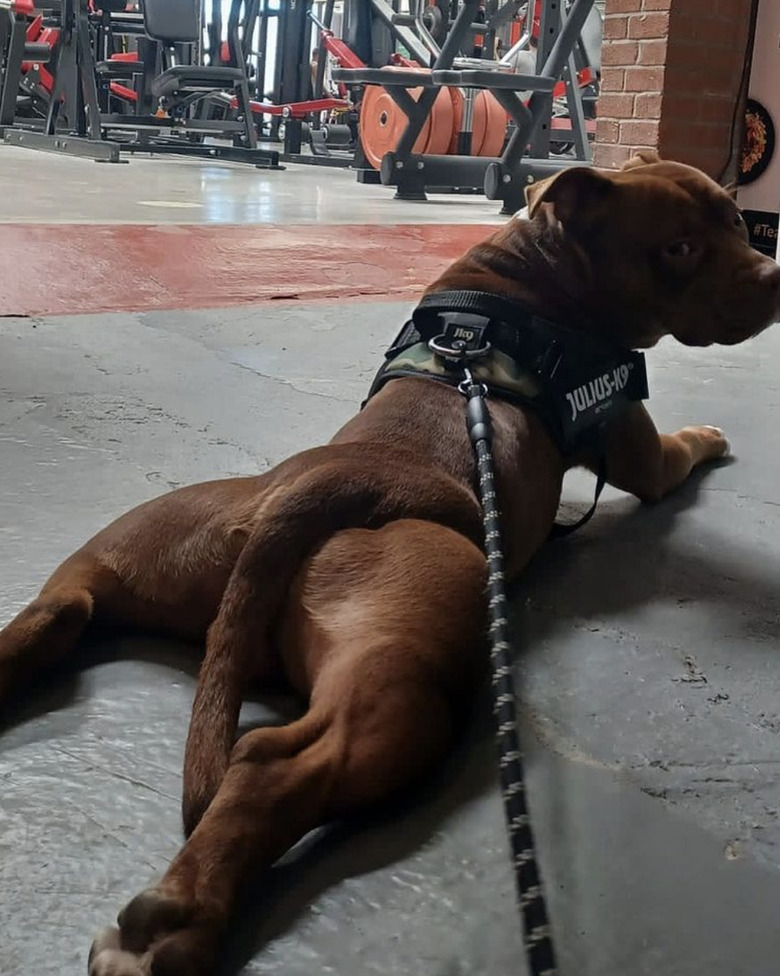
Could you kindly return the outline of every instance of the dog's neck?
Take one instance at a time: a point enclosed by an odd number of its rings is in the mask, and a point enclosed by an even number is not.
[[[513,217],[504,227],[485,241],[473,247],[460,259],[450,266],[438,280],[426,290],[426,294],[452,290],[471,290],[503,295],[513,298],[533,313],[575,329],[593,329],[595,324],[589,313],[590,274],[586,255],[569,242],[564,243],[562,236],[554,227],[544,221]]]

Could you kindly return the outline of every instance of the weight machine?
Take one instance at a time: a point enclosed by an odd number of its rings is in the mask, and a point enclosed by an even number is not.
[[[45,0],[58,5],[52,14],[59,31],[56,55],[50,66],[54,81],[44,122],[37,126],[7,110],[3,130],[6,143],[118,162],[122,153],[161,153],[231,159],[266,168],[279,168],[279,152],[260,147],[251,110],[248,74],[240,29],[244,0],[232,0],[225,50],[211,64],[203,62],[200,0],[144,0],[142,13],[125,11],[125,0],[101,0],[100,4],[83,0]],[[18,79],[9,74],[10,59],[6,55],[0,87],[0,103],[7,107],[18,98]],[[211,109],[214,98],[224,93],[237,111],[214,113]],[[119,38],[131,39],[136,50],[117,53],[114,48]],[[21,0],[0,0],[17,5]]]
[[[583,50],[582,33],[593,12],[594,0],[540,0],[535,5],[527,4],[521,35],[499,62],[486,56],[494,51],[497,29],[518,11],[513,0],[503,4],[493,3],[480,19],[482,0],[463,0],[450,27],[442,32],[444,39],[441,47],[429,28],[421,0],[413,0],[409,15],[395,15],[403,28],[413,29],[427,51],[430,69],[335,69],[333,77],[346,83],[380,86],[386,96],[385,125],[400,111],[404,124],[388,136],[396,144],[383,152],[379,166],[382,184],[396,187],[397,198],[425,199],[427,189],[450,188],[481,188],[489,199],[501,200],[503,212],[515,212],[523,203],[525,185],[569,165],[590,162],[588,133],[593,121],[586,119],[581,83],[595,81]],[[487,153],[483,138],[482,155],[472,155],[478,100],[497,103],[509,119],[508,137],[498,151]],[[447,89],[464,92],[459,123],[447,132]],[[551,145],[562,137],[573,145],[574,159],[550,158]],[[521,72],[512,64],[522,52],[529,54],[534,31],[537,38],[534,67],[526,58]],[[569,119],[553,119],[554,104],[563,95]],[[483,58],[473,58],[475,47],[483,52]],[[484,38],[481,46],[473,44],[476,36]],[[443,117],[445,123],[437,126],[437,116]]]

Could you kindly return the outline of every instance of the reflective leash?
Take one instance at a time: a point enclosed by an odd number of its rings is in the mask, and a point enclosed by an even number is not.
[[[553,524],[549,538],[562,538],[581,528],[593,516],[608,474],[602,436],[606,423],[649,395],[644,355],[598,338],[589,331],[564,326],[538,315],[517,299],[491,292],[456,290],[425,294],[409,320],[393,342],[368,394],[370,399],[387,381],[405,377],[428,378],[458,389],[467,400],[467,425],[476,458],[488,571],[490,654],[501,788],[508,828],[525,944],[531,976],[557,976],[555,956],[525,794],[523,766],[516,723],[515,691],[512,677],[499,514],[495,489],[492,452],[493,430],[485,399],[489,395],[536,415],[565,462],[586,448],[598,457],[595,497],[590,509],[574,522]],[[468,367],[477,362],[489,386],[475,380]]]
[[[492,425],[486,402],[487,388],[474,380],[462,357],[460,362],[465,378],[457,388],[467,399],[467,427],[477,460],[479,495],[483,513],[485,550],[488,566],[488,606],[492,697],[496,728],[501,790],[509,838],[525,944],[531,976],[556,976],[557,971],[549,921],[526,798],[522,755],[518,737],[512,664],[508,634],[507,601],[505,587],[504,566],[491,446],[493,435]]]

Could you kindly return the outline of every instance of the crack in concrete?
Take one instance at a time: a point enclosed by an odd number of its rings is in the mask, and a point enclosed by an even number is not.
[[[144,781],[119,772],[96,762],[92,759],[87,759],[58,745],[51,745],[54,750],[90,768],[104,773],[110,777],[145,789],[154,794],[171,800],[179,803],[179,798],[164,791]]]
[[[157,871],[157,866],[147,860],[121,838],[111,827],[104,823],[88,811],[71,800],[65,799],[65,803],[82,815],[87,820],[94,825],[119,846],[129,853],[133,857],[152,871]]]
[[[293,389],[294,391],[306,396],[312,396],[332,401],[345,403],[356,404],[357,401],[351,398],[341,397],[331,394],[311,390],[303,389],[296,385],[293,381],[284,379],[264,373],[245,364],[234,360],[229,360],[230,364],[250,372],[257,376],[283,386]]]
[[[737,499],[741,500],[752,501],[762,504],[774,507],[780,507],[780,501],[774,501],[741,492],[734,488],[722,487],[701,487],[700,490],[704,492],[719,493],[725,493],[735,495]]]

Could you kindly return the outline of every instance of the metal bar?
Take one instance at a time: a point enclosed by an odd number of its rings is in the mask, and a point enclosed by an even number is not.
[[[563,26],[559,33],[549,54],[544,63],[540,74],[556,78],[560,77],[576,44],[585,23],[594,5],[594,0],[575,0],[563,22]]]
[[[510,90],[499,89],[495,89],[491,92],[504,110],[509,114],[518,130],[523,128],[531,132],[531,127],[533,123],[532,115],[519,94]]]
[[[592,156],[586,128],[586,124],[581,93],[578,82],[577,75],[576,57],[574,51],[570,55],[567,69],[565,73],[566,97],[572,128],[572,139],[577,159],[584,162],[591,162]]]
[[[269,14],[267,8],[267,0],[264,0],[262,9],[260,15],[260,24],[258,33],[255,89],[258,96],[263,98],[266,88],[267,53]]]
[[[395,103],[399,106],[409,120],[416,116],[419,103],[413,98],[407,89],[397,86],[392,86],[386,90]],[[422,117],[424,122],[425,116]],[[433,91],[438,91],[434,88]]]
[[[414,154],[402,161],[402,166],[394,168],[391,185],[396,185],[403,181],[405,175],[409,174],[423,181],[426,187],[466,187],[483,188],[486,168],[497,161],[494,157],[489,157]]]
[[[342,155],[319,156],[311,154],[299,153],[291,153],[283,152],[280,156],[281,161],[330,168],[352,168],[354,161],[354,154]]]
[[[300,119],[293,118],[285,119],[284,142],[284,154],[288,156],[293,155],[301,154],[303,123]]]
[[[487,29],[484,38],[483,59],[492,61],[495,57],[496,35],[496,26],[494,22],[494,17],[498,10],[498,4],[499,0],[487,0],[485,12],[486,16],[484,27]]]
[[[465,0],[454,23],[447,36],[439,56],[432,67],[439,70],[451,68],[455,58],[461,50],[464,41],[472,25],[480,0]]]
[[[521,112],[518,103],[522,104],[516,93],[504,92],[500,99],[497,90],[492,93],[512,116],[516,123],[516,129],[511,137],[502,157],[503,166],[512,169],[525,156],[529,145],[537,136],[540,130],[544,130],[544,136],[548,144],[549,122],[551,114],[550,105],[551,98],[547,93],[534,92],[527,106],[523,106],[525,113]],[[515,100],[511,107],[506,95],[512,96]]]
[[[490,28],[494,30],[513,20],[519,4],[509,0],[499,6],[488,16],[487,23]],[[528,4],[526,8],[526,13],[523,20],[527,19],[527,11],[532,8],[532,4]]]
[[[388,26],[410,53],[414,60],[418,61],[425,67],[429,67],[431,63],[431,55],[412,30],[394,23],[393,18],[395,12],[390,4],[383,0],[370,0],[372,6],[379,19]]]
[[[335,0],[326,0],[326,5],[323,13],[324,19],[322,25],[317,24],[320,30],[320,40],[318,48],[318,59],[315,78],[313,97],[316,99],[324,96],[324,81],[327,59],[327,51],[325,47],[322,31],[330,31],[332,22],[335,4]],[[313,19],[311,12],[308,15]]]
[[[0,105],[0,125],[12,125],[16,114],[16,102],[19,88],[26,36],[25,22],[8,11],[2,15],[7,26],[3,31],[6,36],[10,35],[4,65],[0,64],[0,94],[2,98]],[[4,48],[3,38],[0,38],[0,59]]]
[[[536,64],[537,73],[544,74],[544,66],[547,61],[561,30],[562,11],[564,0],[547,0],[542,4]],[[542,122],[542,124],[536,125],[529,137],[529,156],[539,158],[548,158],[550,150],[549,125]],[[534,112],[538,112],[541,118],[548,120],[552,116],[553,106],[553,94],[544,96],[544,101],[534,108]]]
[[[429,31],[424,22],[423,12],[424,13],[422,0],[411,0],[414,7],[414,19],[415,27],[420,37],[435,59],[440,55],[441,50],[437,42]]]
[[[89,158],[99,161],[121,163],[119,143],[102,140],[94,140],[68,135],[54,135],[17,128],[5,129],[4,140],[6,144],[36,150]]]
[[[512,66],[515,58],[518,53],[528,47],[532,34],[532,28],[534,5],[533,0],[529,0],[526,7],[521,35],[517,42],[509,48],[499,61],[500,64]],[[505,8],[510,8],[514,5],[509,1]]]
[[[86,129],[88,137],[93,140],[99,140],[101,136],[100,112],[96,80],[95,64],[91,44],[89,24],[85,7],[82,6],[83,0],[78,0],[79,4],[76,26],[76,41],[77,45],[76,60],[80,83],[77,87],[81,92],[84,108]]]
[[[248,81],[245,73],[243,78],[235,87],[235,93],[238,100],[241,117],[238,121],[242,121],[244,126],[243,136],[246,147],[250,149],[257,149],[257,131],[255,127],[254,118],[251,110]],[[225,122],[220,122],[224,126]]]
[[[101,122],[102,128],[132,131],[144,129],[155,131],[169,129],[173,132],[178,132],[188,134],[196,134],[213,135],[223,133],[243,133],[245,129],[245,123],[231,120],[185,119],[180,121],[169,118],[157,118],[153,116],[139,117],[129,116],[115,113],[101,116]]]
[[[195,145],[183,143],[179,144],[161,143],[150,142],[149,144],[127,143],[119,144],[121,151],[130,153],[165,154],[224,159],[231,161],[249,163],[259,168],[285,169],[279,165],[279,151],[260,149],[245,149],[240,147],[205,144]]]
[[[388,93],[404,112],[409,120],[396,148],[395,153],[402,158],[406,157],[411,151],[422,128],[431,111],[439,90],[435,88],[424,88],[419,98],[416,102],[405,88],[387,88]]]

